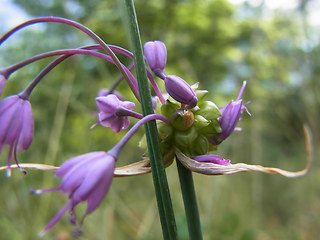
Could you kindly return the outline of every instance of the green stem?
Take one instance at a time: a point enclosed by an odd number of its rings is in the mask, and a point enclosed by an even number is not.
[[[178,239],[176,225],[169,189],[164,166],[160,149],[160,145],[155,121],[150,121],[145,124],[145,129],[152,172],[159,213],[164,239],[169,239],[171,240]],[[145,66],[137,20],[133,0],[125,0],[125,9],[124,13],[127,19],[132,47],[135,58],[134,57],[141,101],[143,115],[146,115],[154,113],[146,70]]]
[[[183,197],[184,204],[186,215],[190,240],[201,240],[202,236],[200,220],[197,204],[196,196],[194,186],[192,174],[192,172],[184,167],[178,159],[177,162],[178,171],[181,189]]]

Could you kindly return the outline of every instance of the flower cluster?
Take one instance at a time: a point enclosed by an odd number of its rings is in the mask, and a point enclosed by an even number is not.
[[[138,129],[145,123],[151,120],[158,120],[159,138],[165,166],[171,165],[175,155],[189,170],[207,174],[221,174],[246,170],[246,166],[237,167],[227,160],[213,153],[224,140],[234,132],[243,112],[247,110],[241,99],[247,82],[244,82],[237,98],[220,108],[213,102],[207,99],[208,91],[198,89],[198,84],[191,86],[183,79],[175,75],[167,75],[165,69],[167,62],[167,50],[165,44],[160,41],[151,41],[144,44],[145,61],[152,72],[147,69],[148,77],[156,95],[153,99],[153,106],[156,113],[145,116],[135,111],[135,103],[125,100],[114,88],[101,90],[95,100],[99,111],[96,122],[93,126],[100,125],[116,132],[130,128],[130,117],[138,119],[121,140],[110,150],[87,153],[70,159],[63,163],[54,175],[62,180],[59,187],[30,191],[36,194],[55,191],[60,191],[68,197],[69,201],[50,222],[41,233],[48,231],[69,209],[71,216],[71,222],[78,227],[82,224],[84,217],[80,222],[75,219],[74,208],[81,202],[88,202],[85,216],[95,210],[106,196],[115,175],[136,175],[150,172],[150,165],[144,161],[125,167],[118,171],[115,167],[120,151]],[[30,83],[22,92],[17,95],[9,96],[0,100],[0,154],[4,145],[9,145],[8,166],[8,174],[11,167],[19,166],[17,159],[17,153],[28,149],[32,141],[33,135],[33,117],[29,99],[33,90],[46,74],[65,59],[74,55],[84,54],[100,58],[117,66],[136,98],[140,100],[137,81],[131,72],[132,67],[126,67],[118,59],[114,51],[134,60],[133,54],[127,50],[104,42],[89,29],[76,22],[66,19],[55,17],[43,17],[30,20],[19,25],[0,38],[0,45],[14,33],[28,25],[45,22],[55,22],[65,24],[79,29],[95,40],[97,44],[79,48],[57,50],[36,55],[8,67],[0,69],[0,94],[12,73],[38,60],[58,55],[58,58],[46,66]],[[158,78],[163,82],[166,93],[161,91],[151,72]],[[11,166],[12,153],[16,162],[16,166]],[[253,171],[261,171],[261,168],[253,168]]]

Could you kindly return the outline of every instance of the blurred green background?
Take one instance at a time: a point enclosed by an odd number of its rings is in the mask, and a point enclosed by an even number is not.
[[[320,7],[316,0],[287,1],[295,4],[290,7],[271,8],[266,0],[245,1],[241,4],[233,4],[226,0],[135,0],[142,41],[161,40],[165,42],[168,50],[167,73],[179,75],[190,83],[200,82],[200,89],[209,89],[211,100],[221,107],[236,96],[244,79],[248,83],[243,99],[251,103],[247,106],[253,117],[245,116],[238,125],[245,130],[233,135],[221,145],[217,153],[235,163],[242,162],[272,166],[294,171],[305,168],[306,158],[302,125],[308,124],[312,132],[316,160],[318,156],[319,137],[320,71],[320,25],[312,22],[314,11]],[[319,162],[315,161],[308,176],[295,179],[257,173],[241,173],[233,175],[212,177],[194,174],[204,239],[239,239],[243,240],[296,239],[317,239],[320,233],[320,186]],[[34,113],[35,129],[34,141],[28,151],[18,156],[21,162],[43,163],[57,165],[71,157],[91,151],[107,150],[122,138],[124,133],[117,134],[100,126],[90,129],[96,118],[95,96],[100,88],[108,88],[119,75],[115,67],[98,59],[87,56],[71,57],[47,75],[35,90],[31,98]],[[115,179],[106,198],[97,210],[86,218],[81,239],[162,239],[161,230],[151,175]],[[0,239],[30,240],[37,239],[37,234],[68,200],[62,193],[50,193],[38,196],[28,194],[30,188],[47,188],[57,186],[60,180],[53,178],[53,173],[29,170],[26,176],[15,170],[11,178],[6,178],[4,172],[0,174]],[[4,0],[0,26],[0,34],[3,34],[21,20],[37,16],[54,15],[73,19],[89,27],[108,43],[130,48],[127,31],[122,18],[121,1],[83,0]],[[6,66],[41,52],[62,48],[70,48],[93,43],[86,35],[70,27],[55,23],[48,23],[30,27],[14,35],[0,47],[0,67]],[[180,238],[188,240],[188,235],[176,168],[175,164],[166,169]],[[44,60],[26,67],[14,74],[6,84],[3,96],[18,93],[48,63]],[[142,129],[127,145],[117,164],[121,166],[139,160],[142,154],[136,146],[143,134]],[[43,239],[71,240],[72,227],[66,214]],[[134,99],[124,81],[118,89],[129,101]],[[6,164],[7,147],[0,156],[1,166]],[[84,212],[86,204],[79,204],[78,217]],[[126,64],[130,64],[127,58],[119,57]]]

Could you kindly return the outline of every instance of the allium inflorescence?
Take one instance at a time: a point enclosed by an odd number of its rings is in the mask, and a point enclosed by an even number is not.
[[[31,190],[32,194],[55,191],[61,191],[68,197],[69,201],[42,231],[43,234],[50,229],[68,209],[71,215],[71,222],[79,227],[82,223],[83,219],[79,222],[75,219],[74,208],[81,202],[87,202],[86,216],[97,208],[109,190],[113,177],[118,174],[115,165],[121,150],[127,142],[143,124],[151,120],[157,120],[158,130],[164,165],[169,166],[175,156],[186,167],[193,171],[211,175],[227,174],[242,171],[260,171],[276,173],[286,175],[288,172],[243,164],[239,166],[213,153],[217,150],[218,146],[236,130],[236,126],[246,108],[241,99],[247,82],[244,82],[239,94],[235,101],[231,101],[223,107],[219,108],[214,102],[210,101],[208,91],[204,90],[198,90],[198,84],[191,86],[181,77],[174,75],[167,75],[165,69],[167,62],[167,49],[164,43],[160,41],[151,41],[144,44],[145,60],[151,71],[147,68],[148,77],[156,95],[152,100],[155,113],[146,116],[134,111],[135,103],[125,100],[114,88],[101,90],[95,100],[98,108],[97,120],[94,126],[98,124],[117,132],[131,128],[125,135],[113,148],[107,151],[93,152],[79,155],[64,162],[56,172],[55,176],[62,179],[59,187],[43,190]],[[56,22],[69,25],[81,30],[98,43],[97,44],[73,49],[62,49],[35,55],[16,64],[0,69],[0,95],[11,74],[29,64],[38,60],[58,55],[58,58],[46,66],[30,83],[20,94],[3,98],[0,102],[0,154],[4,145],[9,145],[8,166],[8,173],[10,173],[12,152],[16,163],[14,167],[18,166],[16,152],[27,150],[32,142],[33,134],[33,119],[31,107],[29,100],[33,90],[50,71],[68,57],[81,54],[94,56],[116,65],[122,74],[136,98],[140,100],[137,81],[131,71],[133,65],[126,67],[118,59],[114,52],[134,59],[133,54],[128,50],[112,45],[108,45],[89,29],[80,24],[67,19],[55,17],[43,17],[30,20],[18,26],[0,38],[0,45],[14,33],[26,26],[37,23],[48,22]],[[123,168],[119,175],[123,176],[143,174],[150,171],[150,164],[145,160]],[[154,76],[161,80],[167,93],[161,91],[156,82]],[[130,117],[140,120],[130,128],[130,118]],[[297,174],[301,175],[306,173],[307,169]],[[97,52],[101,49],[105,52]],[[28,167],[27,163],[22,165]]]

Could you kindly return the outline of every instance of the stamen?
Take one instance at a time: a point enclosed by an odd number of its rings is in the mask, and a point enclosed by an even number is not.
[[[32,194],[40,194],[44,193],[58,191],[62,189],[59,187],[54,187],[56,188],[42,189],[30,189],[29,193],[30,192]]]
[[[14,150],[14,156],[15,162],[18,167],[18,170],[24,174],[25,175],[27,174],[26,170],[25,170],[21,168],[20,167],[20,166],[17,159],[17,147],[19,139],[19,137],[16,141],[16,142]]]
[[[43,230],[39,232],[38,236],[40,237],[44,236],[44,235],[49,229],[53,227],[55,223],[59,220],[72,204],[72,201],[69,201],[57,214],[48,224]]]

